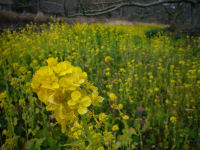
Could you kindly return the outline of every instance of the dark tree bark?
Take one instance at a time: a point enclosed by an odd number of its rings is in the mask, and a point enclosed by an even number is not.
[[[180,3],[182,2],[178,3],[175,5],[176,4],[171,4],[167,6],[164,6],[165,9],[168,14],[169,18],[168,22],[169,20],[171,30],[175,30],[178,26],[178,25],[177,21],[179,17],[183,12],[185,7],[185,3]]]
[[[193,28],[199,28],[200,26],[200,3],[195,3],[197,4],[192,4],[192,24]]]
[[[64,12],[66,17],[70,17],[69,16],[71,12],[73,13],[77,13],[73,11],[76,10],[77,10],[79,4],[79,0],[64,0]]]

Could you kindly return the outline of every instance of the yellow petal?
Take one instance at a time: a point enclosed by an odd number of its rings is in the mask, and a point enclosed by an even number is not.
[[[58,61],[57,63],[57,58],[54,58],[52,57],[47,60],[48,66],[52,67],[53,66],[57,65]]]
[[[46,89],[42,89],[42,87],[38,92],[38,94],[37,92],[38,97],[42,102],[47,103],[50,96],[52,96],[54,93],[54,91]]]
[[[83,84],[85,81],[85,79],[80,79],[78,83],[79,84]]]
[[[62,133],[65,133],[66,131],[66,123],[67,122],[63,121],[61,123],[61,129]]]
[[[47,102],[51,103],[52,104],[56,103],[54,101],[54,97],[55,93],[50,96],[49,97],[47,100]]]
[[[76,101],[81,98],[81,93],[79,91],[76,91],[72,92],[71,96],[74,101]]]
[[[97,92],[93,92],[92,94],[92,98],[95,99],[98,97],[98,93]]]
[[[98,95],[97,100],[99,103],[103,102],[104,98],[100,96],[99,97]]]
[[[91,100],[89,96],[85,96],[81,101],[81,105],[85,107],[87,107],[91,105]]]
[[[78,109],[78,113],[82,115],[87,113],[87,111],[88,111],[86,107],[79,107]]]
[[[76,101],[75,101],[72,99],[68,101],[68,105],[71,106],[73,106],[77,104]]]
[[[66,118],[65,117],[65,115],[63,113],[63,107],[64,106],[60,105],[59,112],[59,117],[62,119]]]
[[[52,111],[56,109],[56,105],[50,104],[46,106],[46,110],[48,111]]]
[[[56,73],[60,76],[63,76],[69,73],[72,73],[72,69],[70,68],[72,68],[71,63],[70,63],[66,61],[59,63],[55,66],[54,65],[53,69],[55,72]]]
[[[60,76],[64,76],[64,75],[72,73],[72,68],[68,68],[70,69],[63,71],[58,75]]]

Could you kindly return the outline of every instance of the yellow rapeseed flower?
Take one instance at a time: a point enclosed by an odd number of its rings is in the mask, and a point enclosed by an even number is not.
[[[110,100],[113,101],[114,101],[118,98],[117,97],[114,93],[109,93],[109,95],[108,95]]]
[[[106,56],[105,59],[106,64],[107,63],[111,61],[112,59],[112,57],[110,56]]]
[[[173,117],[170,117],[170,121],[173,123],[177,122],[176,121],[176,117],[175,116],[171,116]]]
[[[104,150],[104,148],[105,147],[101,146],[96,150]]]
[[[98,95],[98,89],[87,81],[87,73],[83,72],[80,67],[73,66],[70,62],[66,61],[58,63],[56,58],[50,58],[47,60],[48,66],[42,67],[36,71],[33,77],[32,82],[32,88],[35,93],[37,93],[38,97],[42,102],[46,104],[46,109],[49,111],[53,111],[54,116],[57,121],[61,124],[63,134],[66,130],[66,126],[73,124],[78,121],[78,114],[82,115],[86,114],[90,105],[97,105],[103,101],[103,98]],[[86,90],[91,92],[87,92],[83,88],[88,89]],[[75,133],[79,136],[78,132]]]
[[[7,96],[7,92],[5,91],[1,93],[0,94],[0,100],[3,99],[5,99]]]
[[[112,128],[112,131],[118,131],[119,129],[118,125],[114,125]]]
[[[108,120],[108,116],[104,113],[100,113],[99,116],[99,121],[104,122],[106,122]]]
[[[7,135],[7,130],[4,129],[2,132],[2,135]]]
[[[118,107],[119,109],[123,109],[123,104],[119,104]]]
[[[124,115],[123,118],[123,120],[128,120],[129,118],[129,116],[128,115]]]

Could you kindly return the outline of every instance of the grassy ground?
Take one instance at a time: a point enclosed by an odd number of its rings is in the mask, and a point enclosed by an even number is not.
[[[164,28],[157,25],[137,25],[133,26],[119,25],[108,25],[94,24],[90,25],[84,24],[76,24],[72,26],[65,24],[52,24],[47,25],[42,25],[39,33],[36,26],[27,24],[27,28],[18,32],[8,33],[2,33],[0,39],[0,93],[0,144],[2,149],[111,149],[198,149],[200,137],[200,122],[199,118],[200,114],[200,91],[200,37],[176,37],[172,35],[164,35],[158,32],[153,36],[147,36],[150,30],[158,30]],[[81,114],[79,110],[80,106],[85,106],[81,99],[74,104],[70,100],[77,100],[78,94],[74,98],[72,93],[78,91],[88,95],[87,108],[87,113]],[[71,62],[70,67],[66,67],[61,68],[62,75],[56,72],[54,66],[63,61]],[[48,66],[54,73],[54,80],[48,71],[44,71],[38,76],[36,72],[43,66]],[[51,98],[49,93],[55,93],[60,90],[64,91],[61,98],[57,99],[54,94]],[[72,121],[67,120],[68,115],[65,111],[71,111],[76,119]],[[102,96],[105,100],[97,106],[90,101],[95,101]],[[61,76],[71,80],[64,85],[61,81]],[[78,66],[83,70],[73,73],[74,66]],[[83,92],[89,83],[90,88],[89,92]],[[80,81],[76,88],[72,89],[75,85],[70,83]],[[42,87],[43,81],[52,83]],[[35,82],[39,83],[36,90],[33,89]],[[95,97],[92,93],[98,93],[95,87],[97,87],[99,97]],[[87,79],[81,74],[87,72]],[[66,131],[61,131],[61,127],[66,127]],[[46,107],[53,103],[52,109]],[[36,77],[33,84],[33,75]],[[59,84],[55,86],[53,81]],[[39,94],[39,90],[45,90]]]

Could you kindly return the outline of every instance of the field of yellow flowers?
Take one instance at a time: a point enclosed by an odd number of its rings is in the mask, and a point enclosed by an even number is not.
[[[37,26],[32,24],[17,32],[3,32],[0,37],[0,146],[2,150],[22,149],[35,150],[59,150],[63,149],[86,150],[146,150],[150,149],[157,150],[179,149],[188,150],[196,150],[200,148],[200,37],[165,35],[159,31],[153,36],[149,36],[150,31],[160,30],[164,28],[156,25],[142,25],[128,26],[124,25],[76,24],[70,26],[65,23],[53,23]]]

